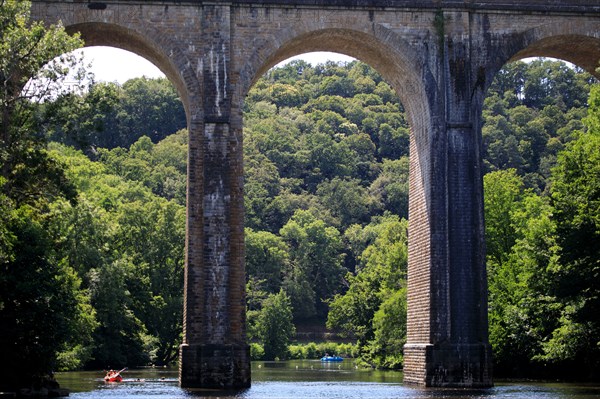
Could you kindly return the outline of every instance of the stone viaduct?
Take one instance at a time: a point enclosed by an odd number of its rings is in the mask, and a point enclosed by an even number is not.
[[[491,353],[488,334],[481,156],[481,110],[484,96],[495,74],[507,62],[533,56],[559,57],[594,73],[600,59],[600,3],[596,0],[403,0],[178,0],[33,0],[32,17],[54,24],[60,20],[71,32],[80,32],[88,46],[103,45],[125,49],[141,55],[159,67],[177,88],[185,106],[189,131],[188,190],[184,319],[184,337],[180,352],[180,383],[182,387],[241,389],[250,385],[250,361],[245,329],[243,209],[242,105],[249,88],[268,69],[284,59],[309,51],[332,51],[356,57],[377,69],[399,94],[411,125],[410,172],[408,303],[408,339],[405,348],[404,382],[423,386],[482,387],[492,386]]]

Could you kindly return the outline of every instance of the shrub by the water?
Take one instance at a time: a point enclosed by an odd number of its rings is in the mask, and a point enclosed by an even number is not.
[[[355,358],[358,354],[358,349],[357,345],[350,343],[343,343],[325,342],[317,343],[312,342],[304,344],[294,344],[289,346],[290,358],[295,359],[317,359],[322,357],[326,354],[340,356],[346,358]]]

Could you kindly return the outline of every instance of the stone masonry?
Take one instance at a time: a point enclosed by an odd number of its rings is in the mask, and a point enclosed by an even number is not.
[[[311,51],[332,51],[356,57],[377,69],[399,94],[411,127],[410,162],[408,309],[408,337],[405,349],[404,383],[442,387],[487,387],[492,385],[491,354],[488,335],[481,154],[481,112],[484,95],[497,71],[508,61],[535,56],[559,57],[594,73],[600,59],[600,3],[596,0],[275,0],[187,1],[147,0],[33,0],[32,17],[50,23],[61,22],[70,32],[80,32],[87,44],[118,47],[139,54],[158,66],[177,88],[185,106],[189,131],[188,184],[184,321],[184,337],[180,353],[180,383],[182,387],[232,389],[250,386],[250,360],[245,331],[243,208],[242,105],[249,88],[268,69],[288,57]]]

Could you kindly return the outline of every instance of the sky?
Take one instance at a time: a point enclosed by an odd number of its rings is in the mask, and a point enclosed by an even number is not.
[[[94,46],[78,50],[76,51],[85,53],[85,60],[92,63],[91,71],[95,74],[96,81],[113,82],[117,82],[121,84],[130,79],[143,76],[150,78],[164,77],[164,75],[160,70],[147,60],[133,53],[113,47]],[[278,66],[282,65],[296,59],[302,59],[314,65],[331,60],[338,62],[343,61],[347,62],[355,59],[338,53],[326,52],[312,52],[293,57],[281,62]],[[524,59],[523,61],[529,61],[532,59]]]
[[[91,62],[92,65],[91,70],[95,75],[96,81],[114,82],[123,83],[128,80],[137,77],[145,76],[149,78],[163,77],[164,75],[160,70],[147,60],[130,52],[116,48],[96,46],[97,47],[87,47],[77,51],[83,51],[87,63]],[[314,65],[319,63],[323,63],[328,60],[339,61],[351,61],[353,58],[340,54],[327,52],[316,52],[314,53],[308,53],[295,57],[289,59],[278,65],[284,64],[294,59],[303,59]]]

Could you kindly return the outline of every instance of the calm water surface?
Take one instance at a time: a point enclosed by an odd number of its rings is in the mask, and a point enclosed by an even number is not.
[[[252,387],[244,391],[227,393],[219,392],[197,392],[181,389],[178,385],[177,370],[149,369],[127,371],[123,373],[125,380],[121,383],[104,383],[102,372],[73,372],[56,374],[61,386],[71,390],[70,398],[85,399],[120,398],[127,399],[193,399],[206,398],[237,399],[305,399],[313,398],[342,399],[428,399],[432,398],[473,399],[513,399],[517,398],[546,399],[600,399],[600,386],[551,383],[496,383],[495,387],[488,390],[455,390],[421,389],[403,386],[401,372],[358,369],[350,359],[338,364],[304,360],[284,362],[252,362]]]

